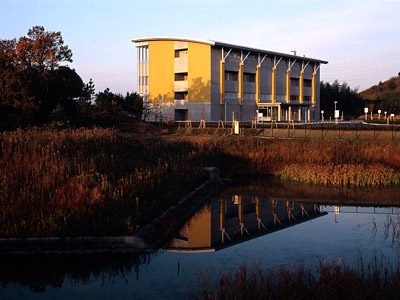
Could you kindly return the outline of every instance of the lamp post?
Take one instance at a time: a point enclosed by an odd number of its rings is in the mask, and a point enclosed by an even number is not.
[[[324,110],[321,110],[322,120],[323,123],[324,121]]]
[[[387,111],[384,112],[385,120],[387,119]]]
[[[365,117],[365,121],[367,121],[367,119],[368,107],[365,107],[364,109]]]
[[[380,121],[380,118],[381,110],[378,110],[378,118]]]
[[[336,108],[337,101],[334,101],[335,109],[334,114],[335,120],[335,124],[337,124],[338,114]]]

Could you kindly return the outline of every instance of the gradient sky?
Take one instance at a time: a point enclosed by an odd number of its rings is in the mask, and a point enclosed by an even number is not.
[[[113,92],[124,93],[137,90],[136,67],[136,47],[129,39],[137,37],[154,36],[180,36],[207,39],[259,48],[286,53],[296,49],[297,54],[329,61],[330,64],[321,66],[321,80],[332,82],[337,79],[341,82],[345,81],[353,88],[365,89],[398,74],[400,70],[400,0],[349,0],[337,1],[307,0],[256,1],[248,0],[205,0],[201,1],[181,0],[141,0],[137,1],[117,0],[0,0],[0,39],[10,39],[26,35],[28,30],[36,25],[43,25],[47,31],[61,31],[65,42],[73,51],[73,63],[69,65],[74,68],[86,83],[91,77],[95,83],[97,92],[109,87]]]

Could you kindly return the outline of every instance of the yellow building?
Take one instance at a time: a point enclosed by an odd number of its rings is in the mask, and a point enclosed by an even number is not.
[[[143,95],[145,102],[157,109],[164,120],[184,120],[229,121],[233,120],[248,121],[258,118],[265,121],[302,121],[319,120],[320,114],[319,88],[321,63],[326,65],[326,61],[296,55],[294,51],[290,54],[286,54],[208,40],[174,37],[148,37],[131,39],[137,45],[138,93]]]

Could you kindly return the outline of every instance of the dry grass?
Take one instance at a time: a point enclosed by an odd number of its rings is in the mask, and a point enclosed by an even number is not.
[[[400,182],[400,173],[388,167],[378,164],[373,166],[369,165],[365,166],[361,165],[346,164],[342,165],[326,164],[327,165],[309,164],[304,165],[300,164],[292,164],[284,167],[279,176],[284,180],[288,180],[296,182],[301,182],[311,184],[341,186],[353,186],[358,187],[375,186],[383,186],[398,185]]]
[[[168,144],[158,141],[144,143],[127,139],[113,129],[46,130],[34,129],[0,134],[0,143],[1,147],[0,164],[1,175],[0,182],[0,237],[26,236],[105,235],[130,234],[136,232],[138,228],[159,214],[170,205],[204,181],[205,175],[195,171],[196,164],[191,160],[184,160],[192,150],[185,144]]]
[[[365,167],[378,165],[385,169],[399,170],[400,164],[400,143],[396,141],[286,140],[272,140],[247,137],[236,138],[226,137],[199,139],[180,137],[166,137],[146,139],[133,139],[115,130],[94,128],[90,129],[35,129],[0,133],[0,237],[30,236],[103,235],[132,234],[205,180],[205,176],[196,171],[197,166],[217,166],[224,172],[263,174],[278,173],[288,165],[361,165]]]
[[[296,267],[284,267],[274,270],[264,271],[257,267],[249,269],[245,266],[241,266],[235,271],[221,274],[217,280],[210,280],[208,276],[202,278],[198,287],[189,294],[189,299],[233,299],[249,299],[253,300],[264,299],[387,299],[397,299],[400,292],[400,270],[398,265],[394,270],[375,260],[367,265],[360,258],[358,268],[352,268],[346,265],[340,258],[338,261],[330,261],[320,262],[316,268],[300,266]]]

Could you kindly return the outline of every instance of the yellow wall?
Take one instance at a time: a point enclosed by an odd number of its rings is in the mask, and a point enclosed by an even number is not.
[[[241,63],[239,64],[238,83],[238,94],[239,102],[240,104],[243,100],[243,63]]]
[[[302,70],[300,73],[299,85],[300,87],[299,98],[299,102],[302,103],[303,103],[304,95],[304,73]]]
[[[259,103],[260,99],[260,83],[261,85],[260,78],[260,67],[261,69],[260,65],[257,65],[256,70],[256,103]]]
[[[272,69],[272,86],[271,95],[272,93],[271,98],[271,102],[274,103],[276,102],[276,69],[274,66]]]
[[[286,80],[286,102],[289,103],[290,101],[290,86],[291,88],[290,83],[291,85],[290,77],[290,73],[291,73],[290,69],[287,69]]]
[[[316,78],[316,73],[314,72],[312,76],[312,104],[316,104],[316,80],[315,76]]]
[[[174,58],[174,41],[149,41],[149,87],[150,101],[154,102],[158,102],[161,95],[163,98],[163,102],[174,102],[174,67],[175,63]]]
[[[188,42],[188,102],[211,102],[211,47],[210,45]]]
[[[222,104],[224,99],[225,89],[225,65],[224,61],[221,60],[220,63],[220,104]]]
[[[211,247],[211,210],[210,206],[206,206],[198,213],[192,218],[189,224],[188,229],[188,248],[202,248]]]

